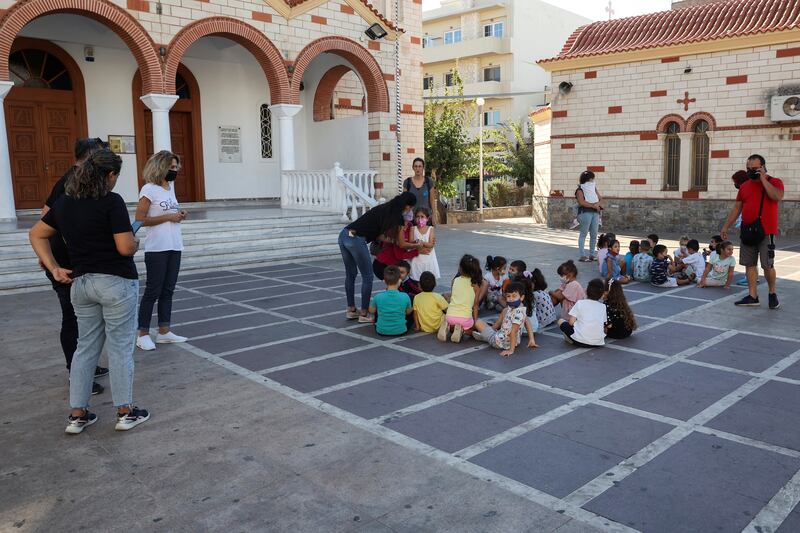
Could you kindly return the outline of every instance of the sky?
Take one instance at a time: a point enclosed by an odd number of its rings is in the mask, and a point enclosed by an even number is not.
[[[621,18],[659,11],[670,10],[671,0],[611,0],[614,18]],[[596,20],[608,20],[608,15],[605,9],[609,3],[605,0],[542,0],[548,3],[552,4]],[[423,0],[423,10],[434,9],[440,6],[440,0]]]

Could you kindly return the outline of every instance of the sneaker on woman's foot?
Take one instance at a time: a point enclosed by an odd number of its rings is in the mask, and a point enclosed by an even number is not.
[[[369,324],[374,323],[374,320],[371,316],[367,314],[368,315],[359,315],[358,320],[359,323]]]
[[[780,304],[776,293],[770,293],[769,296],[769,309],[778,309],[780,306]]]
[[[97,382],[93,382],[92,390],[91,394],[94,395],[98,395],[104,392],[104,387],[98,383]]]
[[[160,344],[175,343],[181,343],[186,342],[189,338],[174,334],[174,333],[170,331],[165,334],[158,333],[155,342]]]
[[[463,333],[463,327],[460,325],[455,325],[454,328],[453,332],[451,336],[451,341],[454,343],[460,343]]]
[[[447,342],[447,335],[449,331],[449,326],[445,318],[443,316],[441,323],[437,333],[437,339],[442,342]]]
[[[150,415],[148,411],[131,405],[130,411],[124,414],[118,413],[117,416],[117,422],[114,429],[120,431],[125,431],[133,428],[149,419]]]
[[[136,346],[140,349],[144,351],[151,351],[157,349],[150,335],[145,335],[143,336],[137,336],[136,342]]]
[[[98,366],[96,366],[94,377],[96,378],[103,377],[109,374],[109,369],[104,367]]]
[[[82,432],[85,427],[91,425],[97,421],[97,415],[86,410],[82,416],[76,418],[69,414],[68,420],[68,424],[65,430],[66,433],[71,434],[78,434]]]
[[[346,318],[349,320],[354,320],[358,319],[360,315],[359,315],[358,311],[349,309],[347,310],[346,311]]]
[[[760,305],[758,297],[753,297],[748,294],[743,298],[735,302],[734,305],[738,306],[749,307],[756,307]]]

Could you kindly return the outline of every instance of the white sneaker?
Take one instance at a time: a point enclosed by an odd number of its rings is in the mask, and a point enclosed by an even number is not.
[[[177,335],[170,331],[165,334],[157,334],[155,342],[159,344],[172,343],[179,343],[186,342],[188,339],[185,337]]]
[[[137,336],[136,342],[136,346],[140,349],[144,351],[151,351],[157,349],[152,339],[149,334],[142,336]]]
[[[375,322],[374,318],[372,316],[368,315],[359,315],[358,320],[359,323],[367,324],[371,324]]]

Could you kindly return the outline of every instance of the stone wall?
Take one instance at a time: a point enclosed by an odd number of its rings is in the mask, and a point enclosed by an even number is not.
[[[515,206],[488,208],[484,208],[483,213],[483,220],[510,218],[531,217],[531,205],[526,206]],[[472,223],[481,222],[481,215],[479,211],[463,211],[449,210],[447,213],[447,224]]]
[[[732,200],[703,200],[620,198],[606,198],[602,230],[616,232],[635,231],[645,235],[652,232],[670,234],[685,234],[698,238],[701,242],[718,233],[727,217],[733,204]],[[574,217],[575,198],[565,197],[533,196],[533,219],[535,223],[545,224],[554,228],[568,228]],[[780,208],[779,226],[782,234],[800,235],[800,201],[783,201]],[[739,234],[734,230],[731,236]]]

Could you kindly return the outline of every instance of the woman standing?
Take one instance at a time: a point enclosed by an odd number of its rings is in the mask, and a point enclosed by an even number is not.
[[[347,319],[357,319],[363,323],[371,323],[372,319],[367,315],[372,291],[373,273],[368,243],[378,240],[392,230],[404,226],[404,214],[411,213],[417,199],[411,192],[405,192],[385,203],[374,207],[343,229],[339,234],[338,241],[346,272],[345,287],[347,302]],[[355,303],[355,278],[359,272],[362,278],[361,291],[361,312],[357,310]]]
[[[422,207],[426,208],[432,213],[431,218],[431,226],[434,222],[438,222],[438,193],[433,182],[430,177],[425,177],[425,161],[418,157],[413,160],[412,167],[414,172],[414,176],[406,179],[403,184],[403,188],[404,192],[409,192],[415,195],[416,199],[416,207]]]
[[[106,148],[90,156],[66,183],[65,193],[30,231],[30,242],[41,262],[57,282],[71,284],[71,299],[78,322],[79,337],[70,372],[70,403],[72,410],[68,418],[67,433],[77,434],[97,420],[97,416],[88,410],[94,374],[103,347],[107,342],[113,403],[117,408],[116,430],[128,430],[148,420],[149,412],[133,405],[132,392],[134,369],[133,353],[138,285],[138,273],[132,257],[138,249],[138,243],[133,234],[126,206],[121,196],[112,192],[121,169],[121,158]],[[72,270],[62,268],[54,259],[48,239],[58,232],[64,237],[72,264]]]
[[[139,332],[136,341],[136,346],[147,351],[157,348],[149,334],[151,318],[156,299],[158,301],[158,332],[155,343],[172,343],[185,342],[187,338],[174,334],[170,329],[172,299],[179,272],[183,245],[180,223],[186,218],[186,211],[180,210],[173,186],[179,169],[179,157],[169,151],[163,150],[153,155],[146,163],[143,171],[145,184],[141,190],[135,218],[148,228],[147,237],[145,241],[145,263],[147,272],[146,287],[140,303],[138,321]]]
[[[574,193],[578,203],[578,214],[577,219],[580,224],[578,244],[580,252],[579,262],[587,262],[596,260],[595,252],[594,248],[597,241],[597,234],[599,225],[601,205],[601,198],[600,193],[596,190],[595,175],[592,171],[585,171],[581,173],[579,180],[580,184]],[[585,242],[588,232],[590,235],[589,250],[588,254],[586,253]]]

